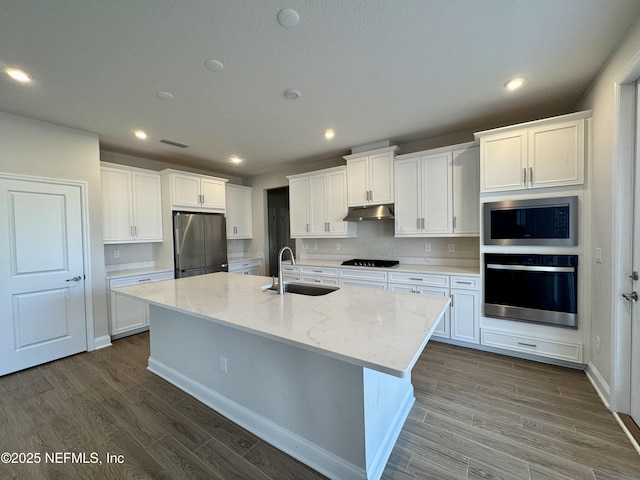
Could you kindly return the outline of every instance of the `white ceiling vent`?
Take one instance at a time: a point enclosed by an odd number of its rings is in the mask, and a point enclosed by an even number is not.
[[[191,146],[179,142],[167,139],[161,139],[160,142],[163,143],[180,148],[188,148]]]

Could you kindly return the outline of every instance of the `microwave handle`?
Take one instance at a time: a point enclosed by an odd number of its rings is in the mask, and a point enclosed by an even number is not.
[[[498,270],[526,271],[541,272],[569,273],[575,272],[575,267],[562,267],[550,266],[528,265],[518,265],[492,264],[486,264],[487,269]]]

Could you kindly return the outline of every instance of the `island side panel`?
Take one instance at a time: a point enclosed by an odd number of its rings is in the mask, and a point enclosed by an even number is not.
[[[334,478],[373,478],[367,476],[365,417],[364,369],[335,359],[161,307],[150,305],[151,352],[149,369],[191,394],[219,412],[312,467]],[[221,370],[221,357],[226,358],[227,374]]]

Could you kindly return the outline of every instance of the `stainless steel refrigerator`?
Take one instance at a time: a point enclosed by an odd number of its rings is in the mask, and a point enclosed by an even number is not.
[[[226,220],[224,214],[195,213],[185,212],[173,212],[174,241],[174,256],[175,278],[192,276],[215,272],[228,271],[226,231]]]

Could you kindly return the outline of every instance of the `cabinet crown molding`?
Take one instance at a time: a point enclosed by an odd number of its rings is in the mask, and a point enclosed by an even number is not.
[[[492,135],[498,133],[505,133],[509,131],[535,127],[563,121],[573,121],[588,118],[592,116],[592,110],[587,110],[583,111],[577,112],[564,115],[546,118],[528,122],[482,131],[474,133],[474,138],[479,139],[488,135]]]

